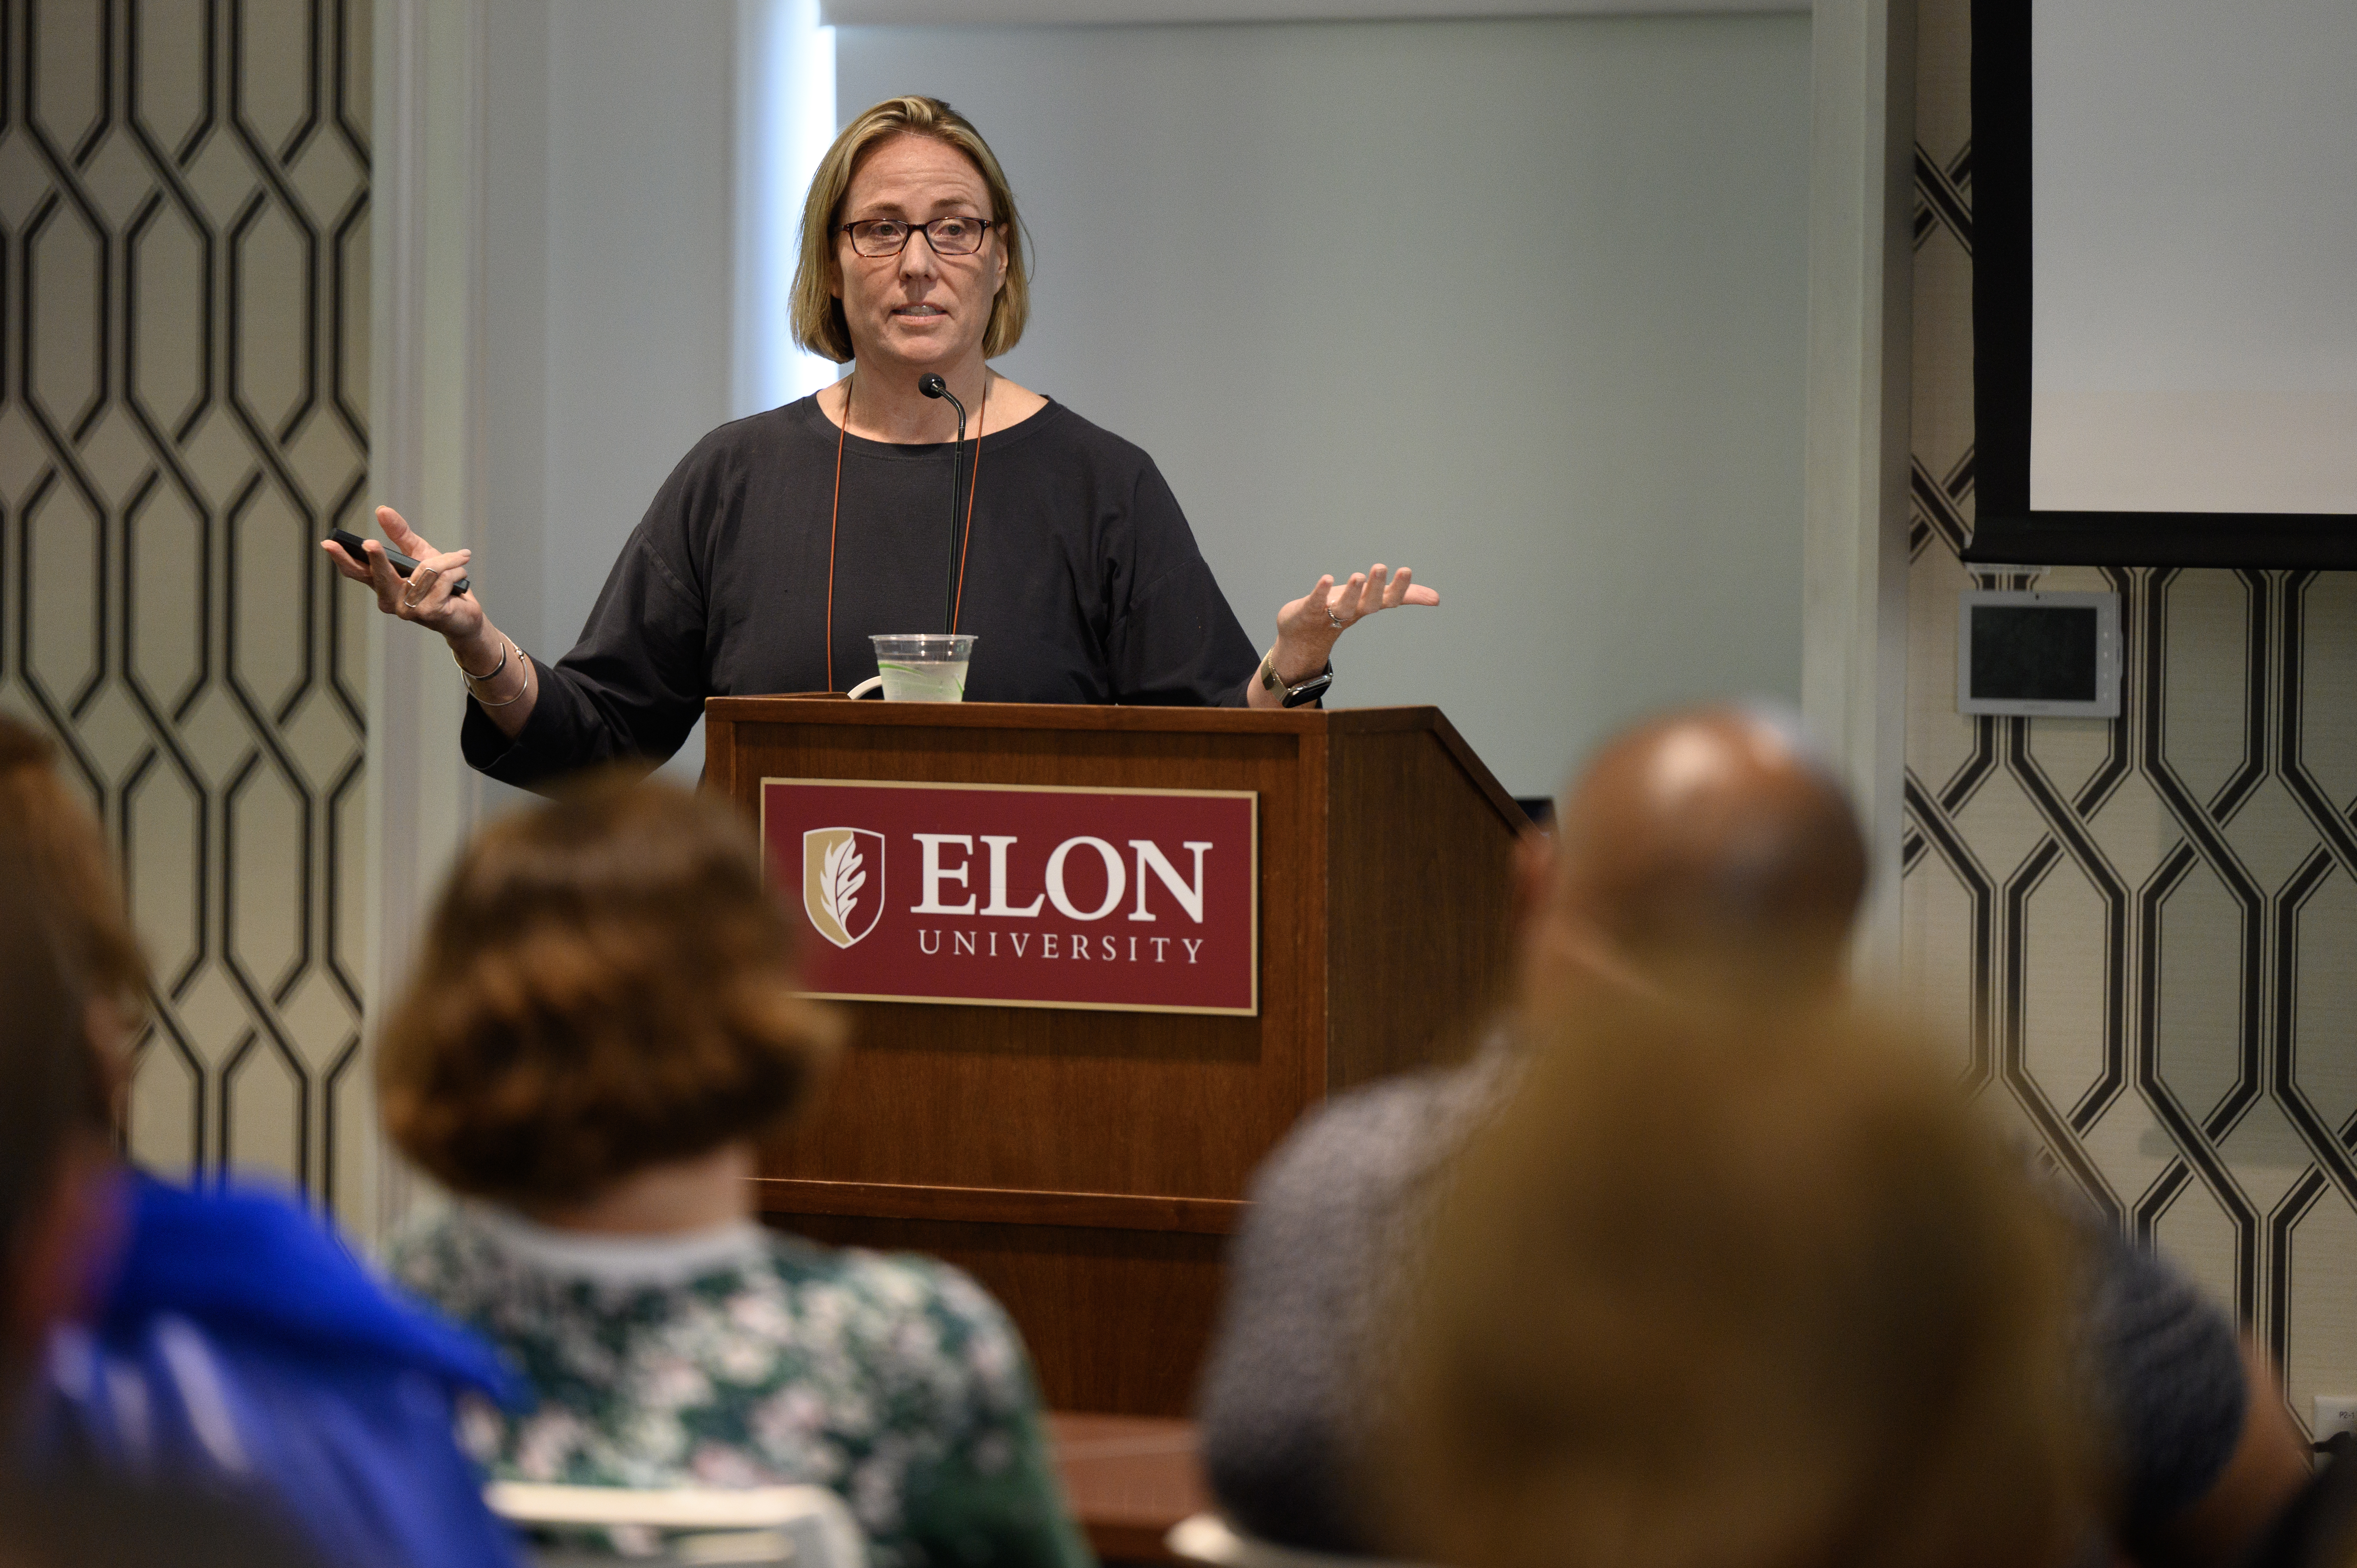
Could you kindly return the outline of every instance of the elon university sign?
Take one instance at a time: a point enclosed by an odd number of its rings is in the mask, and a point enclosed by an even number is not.
[[[763,779],[760,835],[769,878],[804,918],[803,966],[810,994],[838,999],[1247,1015],[1257,1014],[1257,795],[1252,792],[954,785]]]

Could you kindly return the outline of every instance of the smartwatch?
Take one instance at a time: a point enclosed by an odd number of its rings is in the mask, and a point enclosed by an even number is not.
[[[1332,683],[1333,669],[1329,660],[1319,672],[1298,684],[1286,687],[1280,704],[1288,709],[1317,702]]]

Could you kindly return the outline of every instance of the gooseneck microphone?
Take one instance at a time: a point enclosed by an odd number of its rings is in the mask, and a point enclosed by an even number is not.
[[[944,616],[945,630],[954,630],[959,569],[960,520],[959,493],[962,487],[963,445],[967,415],[962,403],[948,388],[943,379],[937,373],[928,373],[920,379],[919,389],[926,398],[949,400],[957,413],[957,439],[953,446],[951,526],[949,540],[949,559]]]

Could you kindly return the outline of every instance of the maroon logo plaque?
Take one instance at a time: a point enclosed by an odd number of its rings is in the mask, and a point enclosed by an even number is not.
[[[1252,792],[1089,789],[763,779],[760,840],[772,887],[799,897],[809,993],[835,999],[1243,1015],[1257,1014],[1257,795]]]

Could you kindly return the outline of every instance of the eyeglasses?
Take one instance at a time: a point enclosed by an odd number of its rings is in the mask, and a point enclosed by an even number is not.
[[[898,220],[868,220],[842,224],[841,231],[849,235],[855,252],[861,256],[877,258],[899,255],[914,233],[921,230],[937,256],[966,255],[977,252],[995,220],[969,216],[945,216],[920,225]]]

